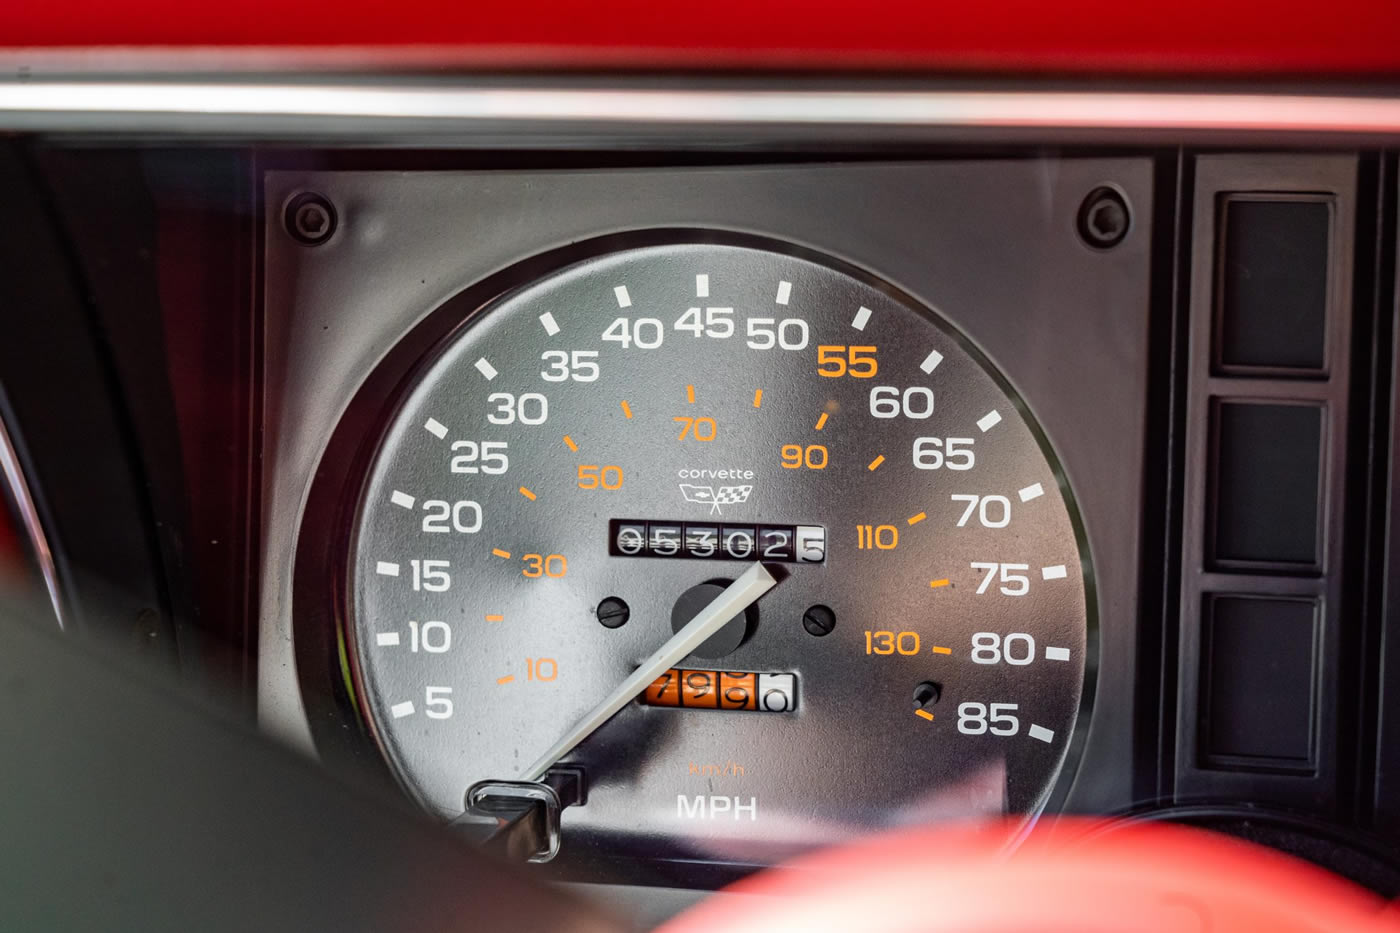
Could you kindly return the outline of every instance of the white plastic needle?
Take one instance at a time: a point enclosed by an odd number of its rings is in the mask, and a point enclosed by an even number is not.
[[[762,563],[755,563],[647,659],[603,701],[579,720],[567,733],[526,770],[520,779],[526,781],[538,781],[562,758],[615,714],[665,671],[689,655],[727,622],[743,611],[778,582]]]

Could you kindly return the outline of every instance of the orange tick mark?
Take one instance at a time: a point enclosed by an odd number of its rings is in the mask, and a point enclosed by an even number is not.
[[[626,418],[630,419],[633,417],[631,408],[626,400],[621,401],[621,408]]]
[[[878,455],[868,466],[868,470],[873,471],[879,467],[884,462],[885,458],[883,455]]]
[[[686,389],[687,393],[687,402],[693,404],[695,401],[695,391],[693,385],[687,385]]]
[[[502,685],[507,684],[514,681],[515,678],[514,675],[508,675],[498,678],[496,681],[498,685]]]
[[[485,616],[485,621],[489,623],[504,622],[504,616],[500,614],[489,614]]]
[[[753,407],[758,408],[761,406],[763,391],[761,388],[755,391]]]
[[[493,547],[492,552],[493,555],[503,559],[510,559],[511,556],[510,552]]]
[[[921,512],[907,519],[908,525],[914,525],[926,519],[926,512]]]
[[[922,709],[917,709],[914,714],[928,721],[934,721],[934,714]]]
[[[933,646],[931,650],[933,654],[947,655],[951,655],[952,649],[947,647],[939,646]]]
[[[523,486],[519,487],[519,492],[528,499],[532,501],[535,501],[537,497],[535,493],[526,487]]]
[[[574,440],[569,435],[565,435],[563,439],[565,443],[572,452],[577,452],[578,446]]]
[[[828,419],[828,414],[824,412],[820,414],[815,426],[815,430],[821,431]]]
[[[950,585],[950,581],[947,577],[942,579],[934,580],[929,583],[931,588],[938,588],[945,587]]]

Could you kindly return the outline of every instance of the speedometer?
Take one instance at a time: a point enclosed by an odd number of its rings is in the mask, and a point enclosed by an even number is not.
[[[359,706],[391,769],[410,796],[448,820],[463,812],[465,792],[480,780],[534,780],[555,764],[574,765],[587,779],[586,801],[563,812],[564,844],[590,851],[760,862],[882,826],[1007,813],[1036,814],[1061,770],[1081,708],[1090,613],[1087,568],[1070,493],[1045,439],[1005,378],[938,314],[858,270],[775,243],[740,241],[651,245],[593,257],[521,286],[476,310],[421,364],[387,415],[358,496],[348,554],[344,624]],[[684,646],[677,640],[709,612],[704,639]]]

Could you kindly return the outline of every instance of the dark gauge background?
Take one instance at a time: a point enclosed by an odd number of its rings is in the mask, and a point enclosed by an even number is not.
[[[620,516],[706,520],[710,508],[683,501],[677,469],[753,469],[754,492],[747,503],[724,507],[723,521],[827,526],[827,563],[790,566],[791,576],[758,604],[758,620],[746,642],[725,659],[690,666],[799,674],[799,710],[791,716],[627,707],[570,756],[589,770],[589,804],[565,812],[567,847],[757,862],[883,825],[1039,808],[1062,764],[1082,698],[1088,616],[1082,554],[1062,480],[1024,407],[983,358],[941,320],[893,292],[824,263],[769,250],[712,244],[678,244],[625,251],[583,262],[505,296],[458,330],[418,372],[381,441],[363,491],[352,544],[349,635],[363,703],[391,767],[407,790],[428,808],[450,817],[475,780],[513,777],[670,635],[670,609],[684,589],[708,579],[737,576],[744,564],[607,557],[607,522]],[[486,512],[483,530],[475,535],[423,535],[421,515],[389,504],[394,489],[422,499],[476,499]],[[937,395],[935,414],[928,421],[871,418],[868,395],[874,385],[928,385]],[[925,435],[976,438],[977,468],[964,472],[914,470],[911,441]],[[1036,661],[1026,667],[976,665],[968,659],[971,633],[1029,632],[1036,638]],[[506,476],[469,477],[448,473],[453,439],[509,441],[511,465]],[[816,347],[823,344],[878,345],[879,375],[873,379],[825,379],[816,374]],[[453,648],[440,656],[375,646],[374,632],[406,630],[408,620],[446,620],[453,628]],[[811,327],[806,350],[747,349],[744,320],[750,317],[802,317]],[[527,391],[549,396],[549,419],[540,426],[488,426],[488,393]],[[602,377],[586,385],[542,382],[540,353],[554,348],[598,350]],[[1018,736],[959,735],[956,706],[964,701],[1016,703]],[[677,794],[758,798],[758,820],[686,820],[677,817]],[[1029,597],[977,596],[973,559],[1029,564]],[[1014,519],[1008,528],[952,527],[964,508],[947,497],[960,492],[1006,495]],[[657,350],[623,349],[598,337],[618,316],[658,318],[666,340]],[[691,305],[734,307],[735,337],[697,339],[670,326]],[[866,656],[865,629],[914,630],[922,637],[918,658]],[[454,585],[447,594],[414,593],[408,583],[412,558],[451,560]],[[832,463],[823,471],[783,470],[777,450],[786,443],[826,443]],[[621,491],[585,493],[575,487],[580,462],[619,464],[627,474]],[[563,579],[524,580],[518,562],[522,552],[564,553],[570,568]],[[713,415],[721,425],[718,441],[678,443],[674,415]],[[895,524],[902,538],[894,552],[855,549],[856,524]],[[598,625],[592,609],[606,595],[623,596],[632,607],[632,621],[617,631]],[[839,620],[834,634],[818,640],[801,628],[802,611],[814,602],[832,606]],[[933,724],[912,716],[912,690],[923,679],[944,686]],[[429,721],[422,713],[425,685],[452,687],[453,718]],[[561,676],[551,684],[525,683],[523,657],[557,657]],[[1047,494],[1023,505],[1016,491],[1038,481]],[[1045,661],[1045,646],[1069,647],[1071,662]],[[1067,579],[1042,581],[1040,567],[1066,564]],[[945,357],[931,376],[918,367],[932,348]],[[779,280],[793,283],[789,307],[773,303]],[[1003,420],[984,434],[975,423],[994,408]],[[402,565],[398,579],[374,573],[381,559]],[[562,331],[548,337],[537,317],[551,311]],[[442,441],[423,430],[430,416],[450,429]],[[416,714],[395,720],[389,708],[410,699]],[[625,283],[633,306],[619,309],[612,289]],[[873,312],[863,332],[850,325],[861,305]],[[1054,731],[1050,744],[1026,734],[1032,723]],[[695,275],[709,275],[710,296],[695,298]],[[474,365],[484,355],[499,374],[488,382]],[[823,432],[812,430],[822,410],[831,413]],[[928,581],[944,576],[954,585],[934,591]],[[512,552],[511,562],[491,556],[492,547]]]

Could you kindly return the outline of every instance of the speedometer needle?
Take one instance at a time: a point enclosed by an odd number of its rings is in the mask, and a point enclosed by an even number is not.
[[[689,655],[708,638],[778,583],[762,563],[756,563],[731,584],[652,655],[605,699],[583,717],[524,773],[521,780],[538,781],[560,760],[664,672]]]

